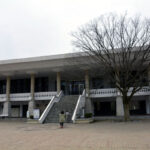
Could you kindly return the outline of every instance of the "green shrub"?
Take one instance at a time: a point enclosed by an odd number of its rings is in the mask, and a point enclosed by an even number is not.
[[[30,115],[30,119],[33,119],[34,118],[33,115]]]
[[[93,116],[92,113],[86,113],[85,116],[85,118],[91,118]]]

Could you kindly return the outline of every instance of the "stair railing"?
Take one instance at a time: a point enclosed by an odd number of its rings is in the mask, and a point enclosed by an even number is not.
[[[74,112],[73,112],[72,121],[73,121],[73,123],[75,123],[78,114],[79,114],[79,112],[81,112],[85,106],[85,90],[83,92],[82,95],[79,95],[79,97]],[[82,114],[82,116],[79,117],[84,117],[84,114]],[[83,113],[83,112],[82,112]]]
[[[44,111],[39,119],[39,123],[43,123],[46,117],[53,106],[55,102],[59,102],[63,95],[63,93],[61,90],[60,93],[57,95],[52,97],[52,98]]]

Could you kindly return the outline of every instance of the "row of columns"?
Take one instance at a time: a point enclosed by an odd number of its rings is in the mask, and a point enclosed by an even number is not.
[[[6,80],[6,101],[4,102],[3,109],[3,114],[10,116],[11,114],[11,110],[10,95],[11,78],[9,75]],[[30,83],[31,88],[30,86],[31,100],[29,102],[28,108],[29,112],[29,116],[33,116],[33,113],[35,106],[34,94],[35,88],[35,74],[31,74],[31,85]],[[89,96],[90,87],[89,89],[89,75],[87,70],[85,73],[85,82],[86,92]],[[57,82],[57,95],[61,90],[61,76],[60,72],[57,72],[57,78],[56,76]],[[89,98],[88,101],[87,99],[88,103],[86,107],[87,107],[87,110],[91,109],[90,106],[91,106]]]
[[[9,76],[7,76],[6,81],[6,101],[4,102],[3,109],[3,114],[7,116],[11,116],[11,110],[10,95],[10,91],[11,81],[11,77]],[[29,103],[29,114],[32,115],[33,115],[34,103],[34,88],[35,76],[33,73],[31,76],[31,99]]]
[[[3,109],[3,114],[6,115],[11,116],[11,109],[10,96],[10,92],[11,80],[10,76],[7,76],[6,81],[6,101],[4,102]],[[28,108],[30,117],[32,114],[33,116],[33,112],[35,104],[34,98],[34,94],[35,86],[34,88],[35,84],[35,74],[31,74],[31,92],[30,90],[31,96],[31,100],[29,102],[29,106]]]
[[[92,107],[91,101],[89,96],[90,92],[89,74],[88,70],[87,69],[85,72],[85,85],[86,95],[87,93],[86,97],[86,101],[85,108],[86,112],[91,113],[92,113],[93,108]],[[5,114],[9,116],[10,116],[11,112],[10,114],[11,109],[10,98],[10,88],[11,80],[10,76],[7,77],[6,90],[6,101],[4,103],[3,110],[3,114]],[[30,99],[28,108],[29,112],[29,115],[32,116],[33,116],[33,113],[35,106],[34,94],[35,88],[35,74],[31,74],[31,92],[30,90],[31,96],[31,101]],[[122,98],[121,96],[117,96],[116,99],[116,115],[119,116],[124,116],[124,111]],[[61,90],[61,76],[60,72],[57,72],[57,92],[58,94]],[[146,102],[146,109],[147,113],[149,113],[150,115],[150,96],[149,98]]]

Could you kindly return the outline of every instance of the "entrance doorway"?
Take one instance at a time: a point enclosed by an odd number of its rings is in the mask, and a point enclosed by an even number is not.
[[[23,105],[22,117],[25,118],[27,117],[28,105]]]
[[[144,100],[140,100],[142,101],[131,101],[130,108],[130,114],[133,115],[145,115],[146,113],[146,101]]]
[[[97,116],[115,116],[116,114],[116,105],[115,101],[108,101],[104,102],[96,101],[94,103],[94,115]]]
[[[85,86],[84,83],[84,81],[62,81],[61,85],[61,89],[62,89],[65,95],[78,95],[82,94],[83,91]]]

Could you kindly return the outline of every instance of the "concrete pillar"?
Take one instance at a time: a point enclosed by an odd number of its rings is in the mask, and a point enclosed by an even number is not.
[[[3,115],[9,116],[10,118],[11,114],[11,105],[10,101],[5,101],[3,105]]]
[[[33,74],[31,74],[31,86],[30,84],[31,88],[30,91],[31,89],[31,100],[34,100],[34,96],[35,84],[35,75]]]
[[[148,82],[148,86],[150,86],[150,69],[149,69],[147,74]]]
[[[85,113],[93,113],[92,104],[90,97],[90,90],[89,77],[89,72],[87,69],[85,72],[85,91],[86,95],[85,108]]]
[[[86,96],[89,96],[90,92],[89,78],[89,73],[87,69],[85,72],[85,86]]]
[[[35,74],[31,74],[31,83],[30,87],[31,99],[29,102],[28,108],[29,112],[29,117],[34,115],[33,114],[33,113],[35,105],[34,95],[35,85]]]
[[[20,104],[20,117],[24,117],[22,116],[23,112],[23,106],[24,105]]]
[[[146,101],[146,114],[150,114],[150,95],[149,95],[147,100]],[[148,85],[150,88],[150,68],[148,71]]]
[[[10,76],[8,76],[6,80],[6,101],[4,102],[3,109],[3,114],[9,116],[11,116],[11,109],[10,96],[10,86],[11,82],[10,79],[11,81]]]
[[[57,72],[57,93],[58,95],[61,90],[61,77],[60,72]]]
[[[10,101],[10,87],[11,81],[10,76],[7,77],[6,86],[6,100],[9,101]]]
[[[117,96],[116,99],[116,116],[122,116],[120,117],[124,116],[124,112],[123,101],[121,96]]]
[[[146,114],[150,114],[150,96],[148,96],[148,99],[146,101]]]
[[[51,77],[49,75],[48,77],[48,91],[50,91],[51,87],[51,79],[50,81]]]
[[[120,117],[124,116],[124,109],[122,95],[121,97],[120,92],[117,88],[117,92],[116,103],[116,116],[122,116]],[[118,75],[116,72],[116,85],[119,86],[118,84],[119,80],[119,76],[118,78],[119,74],[118,76],[119,72],[118,71]],[[117,83],[117,81],[118,81],[118,82]]]

